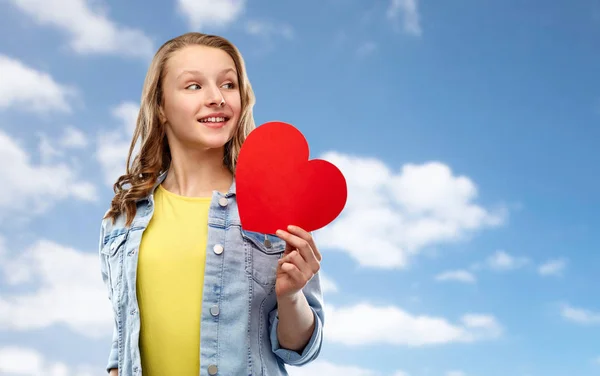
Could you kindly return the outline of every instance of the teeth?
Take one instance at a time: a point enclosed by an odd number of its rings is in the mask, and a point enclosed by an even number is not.
[[[210,117],[202,119],[201,118],[200,122],[214,122],[212,123],[219,122],[224,122],[225,120],[225,118],[223,117]]]

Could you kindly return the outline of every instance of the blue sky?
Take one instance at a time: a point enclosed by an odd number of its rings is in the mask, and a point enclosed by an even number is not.
[[[600,265],[599,244],[593,228],[599,228],[600,90],[598,41],[600,37],[600,2],[589,0],[566,2],[383,0],[379,1],[329,0],[300,2],[175,0],[158,3],[72,0],[8,0],[0,3],[0,134],[0,268],[0,371],[1,375],[102,376],[110,345],[111,319],[97,259],[98,226],[111,198],[111,185],[123,168],[147,64],[155,49],[167,39],[191,30],[220,34],[232,40],[243,53],[257,98],[256,123],[279,119],[294,124],[306,135],[313,157],[326,158],[339,166],[348,179],[349,199],[345,211],[333,224],[315,234],[322,252],[327,318],[324,349],[317,363],[291,371],[293,375],[408,376],[586,376],[600,373],[600,306],[595,273]]]

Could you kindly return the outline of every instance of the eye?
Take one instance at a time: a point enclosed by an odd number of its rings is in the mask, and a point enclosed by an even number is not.
[[[235,84],[230,82],[231,83],[227,83],[222,86],[224,86],[228,89],[233,89],[235,88]]]
[[[186,87],[186,89],[188,89],[197,90],[201,88],[200,85],[196,84],[192,84]]]

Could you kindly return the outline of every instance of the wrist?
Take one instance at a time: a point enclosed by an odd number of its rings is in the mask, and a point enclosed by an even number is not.
[[[302,292],[300,291],[287,295],[279,296],[277,297],[277,301],[278,305],[283,305],[294,306],[298,304],[301,300],[303,296]]]

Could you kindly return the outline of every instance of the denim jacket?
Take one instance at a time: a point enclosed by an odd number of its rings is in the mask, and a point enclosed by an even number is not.
[[[324,318],[322,294],[319,275],[310,280],[303,290],[315,317],[315,328],[308,344],[300,353],[281,348],[277,336],[278,315],[275,291],[276,266],[285,248],[285,242],[274,235],[246,231],[241,228],[236,200],[235,179],[227,194],[213,192],[209,213],[205,272],[202,302],[200,341],[200,375],[246,376],[287,375],[285,365],[301,366],[312,361],[319,355],[322,343]],[[102,221],[99,243],[101,274],[113,309],[114,323],[113,337],[106,370],[118,368],[120,376],[139,376],[143,374],[139,348],[140,318],[136,292],[136,276],[139,248],[143,234],[151,219],[154,211],[154,190],[167,176],[163,172],[148,197],[137,201],[137,212],[131,226],[125,226],[125,215],[120,215],[114,224],[110,218]]]

